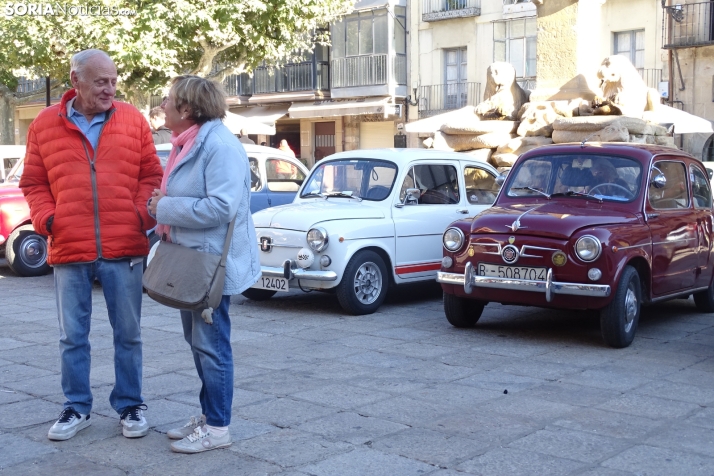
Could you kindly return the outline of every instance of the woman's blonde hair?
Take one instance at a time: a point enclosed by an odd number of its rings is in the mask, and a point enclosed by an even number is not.
[[[178,111],[182,111],[186,106],[188,109],[188,117],[199,125],[213,119],[223,119],[226,115],[226,94],[222,86],[218,83],[207,79],[192,75],[183,75],[175,78],[172,83],[171,92],[174,104]]]

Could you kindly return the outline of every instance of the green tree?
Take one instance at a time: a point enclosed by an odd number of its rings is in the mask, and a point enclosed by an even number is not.
[[[315,28],[336,20],[351,10],[352,0],[143,0],[139,1],[105,0],[93,3],[107,9],[104,13],[95,11],[76,14],[77,9],[88,6],[84,0],[69,0],[62,3],[52,4],[53,14],[32,15],[17,9],[19,3],[0,3],[0,97],[14,90],[14,80],[20,73],[38,77],[51,76],[60,84],[68,81],[69,59],[75,52],[89,48],[99,48],[108,52],[118,67],[120,92],[141,110],[148,106],[150,95],[164,90],[172,77],[188,73],[223,80],[226,76],[251,70],[263,61],[276,62],[288,60],[294,51],[313,49]],[[319,36],[316,41],[327,41]]]

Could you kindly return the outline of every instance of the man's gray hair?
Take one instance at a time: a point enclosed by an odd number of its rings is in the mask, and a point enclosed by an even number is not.
[[[98,55],[103,57],[107,59],[113,63],[113,61],[109,55],[105,51],[97,49],[88,49],[79,52],[73,55],[70,61],[70,74],[75,71],[77,75],[81,77],[85,66],[90,59]]]

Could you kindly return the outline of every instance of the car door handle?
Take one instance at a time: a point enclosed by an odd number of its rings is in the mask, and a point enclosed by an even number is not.
[[[463,214],[467,214],[470,212],[466,209],[460,209],[456,211],[458,212],[457,213]]]
[[[659,217],[659,214],[655,213],[649,213],[648,215],[647,213],[647,218],[650,219],[656,218]]]

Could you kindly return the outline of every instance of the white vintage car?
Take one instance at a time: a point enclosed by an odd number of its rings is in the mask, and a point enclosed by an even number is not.
[[[498,173],[492,166],[459,153],[420,149],[373,149],[337,153],[318,162],[291,204],[266,209],[253,214],[260,251],[262,278],[243,295],[254,300],[263,300],[291,289],[335,291],[341,305],[347,312],[358,315],[372,313],[381,305],[390,286],[426,280],[434,280],[442,260],[442,234],[449,224],[457,219],[478,214],[493,203],[500,187],[496,180]]]

